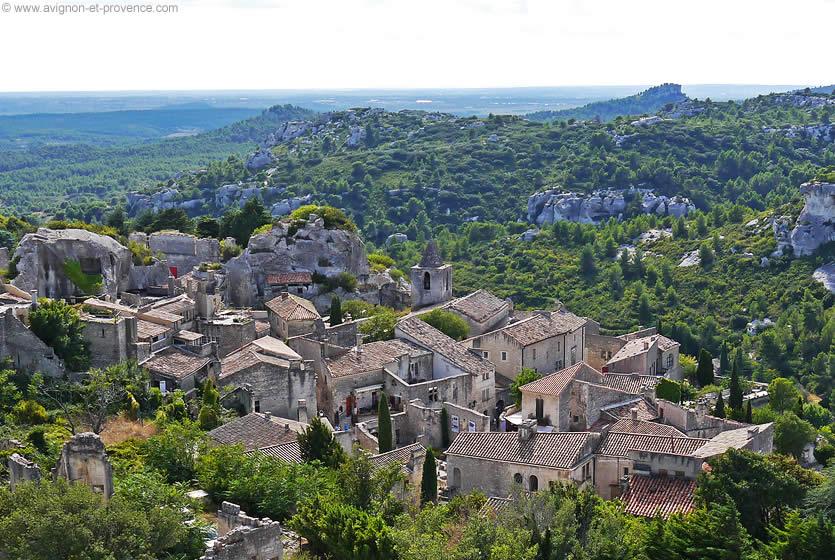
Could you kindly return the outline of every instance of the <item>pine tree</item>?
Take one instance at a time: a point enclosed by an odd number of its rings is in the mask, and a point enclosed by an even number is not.
[[[752,424],[752,411],[751,400],[747,401],[747,402],[745,414],[745,422],[750,424],[751,422]]]
[[[436,503],[438,490],[437,481],[437,475],[436,464],[434,454],[430,447],[426,452],[423,466],[421,484],[421,504],[432,503]]]
[[[393,450],[393,444],[391,418],[386,394],[382,392],[378,407],[378,447],[379,453],[384,453]]]
[[[725,408],[723,396],[721,389],[719,393],[714,410],[714,416],[721,418],[725,418]]]
[[[345,453],[334,437],[332,432],[319,417],[315,416],[305,430],[297,435],[301,457],[306,462],[319,461],[330,467],[336,467],[345,460]]]
[[[709,351],[704,348],[700,350],[696,376],[696,381],[701,388],[714,382],[714,375],[712,357]]]
[[[343,317],[341,307],[341,301],[338,296],[334,295],[332,298],[330,312],[330,325],[340,325],[343,321]]]
[[[444,450],[448,448],[450,444],[450,435],[449,416],[446,407],[442,408],[440,413],[441,433],[442,447]]]
[[[743,393],[739,378],[739,372],[734,361],[731,371],[729,402],[730,408],[735,411],[741,411],[743,403]]]
[[[597,268],[595,258],[591,245],[585,245],[582,250],[580,260],[580,270],[582,274],[590,276],[595,275]]]
[[[203,387],[202,404],[198,414],[198,422],[202,430],[211,430],[220,425],[221,421],[220,417],[221,413],[219,401],[219,391],[215,388],[211,379],[207,379]]]

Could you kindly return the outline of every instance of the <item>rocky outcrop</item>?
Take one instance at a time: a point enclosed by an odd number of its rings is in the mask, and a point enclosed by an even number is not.
[[[255,171],[269,167],[275,164],[276,160],[275,157],[269,149],[263,149],[259,147],[256,151],[247,158],[246,167],[249,171]]]
[[[270,232],[252,236],[245,252],[224,264],[227,275],[227,300],[235,306],[247,307],[262,302],[265,294],[268,275],[292,271],[305,271],[327,276],[335,276],[342,272],[347,272],[358,278],[369,276],[369,266],[363,243],[355,232],[336,229],[326,229],[321,218],[311,214],[310,219],[299,228],[287,222],[278,223]]]
[[[311,203],[313,195],[309,194],[304,196],[288,198],[280,201],[273,204],[270,210],[272,216],[279,217],[287,215],[302,206]]]
[[[835,125],[824,123],[819,124],[801,125],[792,125],[781,128],[763,127],[763,131],[769,133],[779,133],[788,138],[808,138],[825,142],[835,142]]]
[[[570,221],[584,223],[594,223],[614,217],[619,218],[627,208],[627,195],[640,197],[642,213],[654,213],[661,216],[668,215],[676,217],[684,216],[695,210],[695,206],[687,198],[679,196],[671,197],[659,196],[650,191],[641,189],[619,190],[601,190],[586,194],[555,189],[550,189],[531,195],[528,200],[528,221],[539,225],[563,221]]]
[[[814,181],[801,185],[800,191],[805,200],[805,205],[790,235],[790,242],[796,256],[812,255],[818,247],[835,239],[835,183]]]
[[[364,140],[366,135],[365,131],[362,127],[358,126],[352,126],[346,143],[347,148],[355,148],[359,146]]]
[[[89,275],[102,274],[102,293],[115,297],[120,292],[128,288],[132,261],[131,252],[113,238],[78,229],[53,230],[40,227],[37,232],[25,235],[21,240],[15,252],[18,275],[11,284],[28,292],[37,291],[38,295],[58,299],[71,297],[78,294],[78,289],[65,273],[65,263],[72,260],[80,263],[82,272]]]

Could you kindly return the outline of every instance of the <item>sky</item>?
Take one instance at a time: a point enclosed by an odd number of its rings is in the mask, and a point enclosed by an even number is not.
[[[99,0],[100,11],[107,4],[176,4],[176,14],[43,13],[44,5],[97,4],[86,0],[0,0],[0,91],[198,90],[383,88],[447,88],[646,84],[673,82],[688,84],[794,84],[827,85],[835,82],[830,26],[835,19],[835,0],[201,0]],[[41,13],[19,13],[24,4],[41,6]]]

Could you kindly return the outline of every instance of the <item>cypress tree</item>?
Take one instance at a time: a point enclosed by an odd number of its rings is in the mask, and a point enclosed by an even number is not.
[[[714,382],[714,374],[713,369],[712,356],[709,351],[704,348],[700,350],[696,376],[696,381],[701,388]]]
[[[330,325],[340,325],[343,321],[343,317],[341,307],[341,301],[338,296],[334,295],[332,298],[330,312]]]
[[[743,393],[739,379],[739,373],[735,361],[731,369],[729,404],[730,408],[735,411],[741,411],[743,403]]]
[[[752,409],[751,402],[750,399],[747,403],[745,414],[745,422],[750,424],[751,422],[752,424]]]
[[[441,432],[442,448],[447,449],[450,444],[450,434],[449,417],[447,409],[445,407],[441,409],[440,417],[441,423]]]
[[[426,452],[422,473],[421,488],[421,504],[432,503],[436,503],[438,490],[437,485],[437,475],[436,464],[434,454],[430,447]]]
[[[378,406],[378,444],[379,454],[393,450],[393,444],[391,418],[386,394],[382,393]]]
[[[725,409],[723,395],[720,389],[716,403],[714,411],[714,416],[721,418],[725,418]]]
[[[731,367],[728,352],[728,346],[727,342],[723,342],[721,346],[720,353],[720,369],[722,376],[727,375]]]

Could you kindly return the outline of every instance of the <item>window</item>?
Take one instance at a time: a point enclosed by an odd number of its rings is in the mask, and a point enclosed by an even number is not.
[[[501,360],[503,361],[507,361],[507,353],[506,351],[502,351],[501,354]]]
[[[400,438],[400,431],[401,430],[397,429],[395,431],[395,444],[398,445],[401,443]]]
[[[668,354],[666,358],[666,368],[668,369],[672,368],[673,364],[673,356],[672,354]]]
[[[455,403],[457,403],[458,395],[458,389],[457,385],[455,385],[453,386],[452,395],[452,401]]]
[[[488,370],[486,370],[483,374],[482,378],[484,382],[490,379],[490,371]]]
[[[536,360],[537,355],[536,348],[533,348],[532,351],[532,359],[535,360]]]
[[[665,469],[659,469],[658,474],[661,476],[667,476],[667,470]]]
[[[571,349],[571,364],[573,365],[577,363],[577,348],[578,347],[574,346]]]
[[[577,415],[573,416],[573,422],[575,423],[579,422],[579,416],[575,416]]]
[[[438,401],[438,389],[437,387],[433,387],[429,389],[429,393],[428,397],[429,401],[436,402]]]
[[[581,472],[583,480],[587,480],[587,479],[591,478],[591,463],[589,462],[585,464],[584,464]]]
[[[538,479],[535,475],[531,475],[529,478],[529,491],[534,492],[538,491]]]
[[[685,474],[684,471],[675,471],[675,474],[676,478],[684,478]]]
[[[430,290],[431,288],[431,277],[429,273],[430,272],[425,272],[423,278],[423,289],[426,290]]]
[[[105,330],[103,327],[101,330],[101,337],[104,338],[105,338],[106,334],[105,336]]]
[[[482,390],[482,402],[488,401],[490,398],[490,388],[486,388]]]
[[[557,360],[555,363],[556,370],[558,371],[562,369],[563,369],[563,361],[561,360]]]
[[[515,475],[514,473],[514,482],[515,484],[519,484],[521,485],[523,481],[523,478],[521,474],[520,473],[516,473]]]
[[[538,422],[542,421],[544,417],[544,400],[541,398],[536,398],[536,418]]]
[[[482,351],[482,357],[485,359],[489,359],[489,351]]]
[[[254,411],[256,412],[260,412],[260,402],[259,400],[255,400],[254,405]]]
[[[626,476],[629,474],[629,469],[628,467],[624,467],[623,470],[623,475]]]
[[[603,349],[600,353],[600,358],[602,359],[606,359],[606,351],[604,350]]]

